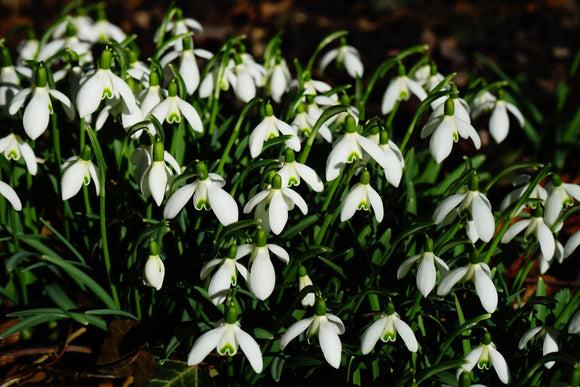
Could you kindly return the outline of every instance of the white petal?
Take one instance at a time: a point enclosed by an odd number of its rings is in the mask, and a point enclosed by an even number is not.
[[[441,282],[438,287],[437,291],[437,295],[443,296],[449,293],[451,289],[460,279],[464,277],[468,270],[468,265],[463,267],[457,268],[448,273],[447,275],[442,278]]]
[[[399,267],[397,273],[397,279],[400,279],[404,277],[408,272],[411,268],[414,263],[420,258],[422,257],[422,253],[411,257],[405,260]]]
[[[564,255],[563,253],[564,258],[566,258],[571,255],[574,250],[580,245],[580,231],[578,231],[573,234],[568,240],[564,248]]]
[[[340,364],[341,357],[342,347],[340,339],[335,330],[330,327],[328,320],[322,320],[321,322],[318,337],[319,335],[319,343],[325,358],[330,365],[337,369],[339,368]]]
[[[340,213],[341,223],[349,219],[354,215],[357,210],[359,205],[361,202],[364,191],[364,186],[358,182],[348,194],[342,203],[341,214]]]
[[[287,221],[288,217],[288,208],[286,203],[283,197],[281,190],[276,190],[270,202],[269,211],[269,223],[273,233],[277,235],[281,233]]]
[[[37,171],[37,163],[35,155],[32,149],[27,143],[23,142],[20,145],[20,150],[23,158],[27,167],[27,169],[31,175],[36,175]]]
[[[168,179],[165,163],[161,161],[159,162],[154,161],[151,166],[149,170],[148,179],[148,185],[151,195],[155,201],[159,207],[163,201]]]
[[[473,349],[472,349],[464,359],[467,363],[462,365],[457,369],[456,378],[459,379],[460,374],[465,371],[466,372],[470,372],[478,362],[481,355],[483,349],[483,345],[480,345]]]
[[[200,272],[200,279],[204,281],[207,277],[215,267],[223,261],[223,258],[217,258],[211,260],[205,264],[202,268]]]
[[[283,195],[287,197],[299,208],[301,212],[305,215],[308,213],[308,208],[307,204],[303,198],[295,191],[289,188],[287,188],[283,187],[282,189]]]
[[[10,102],[10,106],[9,107],[8,112],[10,115],[14,115],[24,104],[28,96],[32,93],[33,89],[31,88],[27,88],[22,90],[21,90],[17,93],[14,96]]]
[[[250,153],[252,158],[256,158],[261,152],[263,148],[264,141],[266,140],[266,135],[268,131],[268,121],[262,120],[254,129],[250,134],[249,143]]]
[[[352,55],[346,54],[344,60],[345,67],[348,73],[352,78],[356,78],[356,76],[362,77],[364,73],[364,68],[362,63],[358,55]]]
[[[267,248],[287,264],[288,264],[290,258],[289,255],[286,250],[279,246],[274,244],[267,244]]]
[[[367,328],[363,334],[361,341],[361,351],[363,355],[369,354],[374,347],[376,343],[382,334],[385,324],[386,316],[385,316],[374,322]]]
[[[547,332],[544,338],[543,347],[543,357],[550,353],[558,352],[559,348],[556,339],[557,332],[554,332],[552,328],[548,328]],[[554,361],[550,361],[543,364],[548,369],[552,367],[555,363]]]
[[[258,253],[250,269],[250,285],[252,293],[259,299],[263,301],[269,297],[274,289],[275,285],[275,270],[267,252],[265,253]]]
[[[131,89],[127,83],[122,79],[116,75],[111,72],[110,75],[111,81],[115,89],[124,101],[129,111],[132,112],[138,109],[135,99],[135,97]]]
[[[517,107],[512,104],[508,102],[506,102],[506,106],[508,111],[514,115],[518,121],[518,122],[521,128],[522,127],[524,126],[524,121],[525,121],[523,116]]]
[[[330,322],[330,326],[333,327],[338,335],[342,335],[345,331],[345,327],[341,319],[337,316],[327,312],[326,316]]]
[[[295,167],[299,175],[314,191],[318,192],[322,192],[324,188],[323,183],[321,179],[313,169],[308,166],[299,163],[295,163]]]
[[[490,122],[489,126],[491,135],[497,143],[501,143],[507,136],[509,131],[509,120],[506,108],[505,101],[501,103],[503,101],[497,101],[490,118]]]
[[[237,73],[237,83],[235,84],[235,88],[236,96],[242,101],[247,103],[253,98],[255,97],[256,93],[256,88],[253,80],[249,73],[245,71],[242,71]]]
[[[163,217],[167,219],[171,219],[175,217],[180,212],[187,202],[191,199],[193,195],[197,185],[193,183],[184,186],[175,191],[167,201],[163,213]]]
[[[479,238],[485,242],[489,242],[493,236],[495,229],[495,223],[494,218],[492,213],[481,198],[482,194],[480,194],[472,201],[472,209],[473,217]]]
[[[230,259],[224,259],[222,264],[214,274],[212,278],[208,287],[208,294],[213,303],[217,305],[223,302],[226,298],[227,293],[232,283],[232,277],[235,276],[235,265],[234,260]]]
[[[156,105],[153,109],[150,114],[154,116],[162,125],[165,120],[166,120],[169,112],[170,103],[170,99],[167,99],[162,102]]]
[[[333,49],[329,51],[322,57],[322,58],[320,62],[320,71],[324,71],[328,64],[335,59],[338,55],[338,49]]]
[[[63,201],[69,199],[78,193],[82,186],[84,181],[85,170],[85,166],[81,162],[77,161],[72,164],[65,170],[61,179],[61,193]]]
[[[77,109],[80,118],[84,118],[96,111],[101,101],[105,83],[100,74],[97,72],[82,84],[77,95],[76,102]]]
[[[393,79],[388,86],[384,94],[383,95],[381,107],[381,113],[384,115],[388,114],[393,108],[396,102],[399,98],[400,90],[399,85],[397,79]]]
[[[246,356],[252,367],[256,373],[260,373],[263,368],[263,364],[262,355],[259,347],[255,340],[249,334],[245,332],[240,328],[236,326],[235,328],[236,332],[236,337],[238,341],[240,347],[242,351]]]
[[[211,207],[216,216],[221,223],[226,226],[230,224],[238,221],[238,207],[236,202],[231,195],[214,183],[209,185],[208,190],[208,200]]]
[[[572,334],[580,332],[580,310],[579,308],[569,321],[568,330],[569,333]]]
[[[4,196],[12,205],[16,211],[21,211],[22,209],[22,205],[15,191],[7,184],[1,181],[0,182],[0,195]]]
[[[412,330],[408,324],[401,320],[396,316],[394,319],[395,328],[407,347],[409,351],[413,352],[417,352],[418,348],[418,343]]]
[[[350,155],[351,150],[351,146],[349,140],[345,135],[337,140],[328,156],[326,166],[326,180],[331,181],[338,177],[343,167],[345,166],[347,159]]]
[[[202,362],[205,357],[214,349],[216,348],[218,343],[223,335],[226,326],[225,324],[217,328],[210,330],[199,337],[195,342],[188,356],[187,364],[190,366],[196,365]]]
[[[550,229],[543,221],[539,221],[536,229],[538,241],[539,241],[542,254],[548,259],[550,259],[554,256],[555,250],[555,240],[553,235]]]
[[[165,268],[163,262],[159,256],[149,256],[144,269],[144,278],[146,282],[157,290],[161,289],[163,283],[165,272]]]
[[[46,94],[36,91],[24,110],[23,121],[23,125],[27,135],[33,140],[39,137],[47,128],[49,121],[50,112],[49,107],[50,102],[47,92]]]
[[[474,279],[476,290],[479,296],[481,302],[485,310],[489,313],[493,313],[497,307],[498,299],[497,291],[493,282],[490,277],[484,273],[480,266],[476,266],[475,269]]]
[[[387,168],[384,168],[385,173],[385,177],[386,177],[389,183],[396,187],[398,187],[400,183],[402,176],[402,171],[401,160],[397,156],[397,155],[394,151],[386,152],[388,160],[387,164]]]
[[[97,168],[92,162],[88,162],[88,170],[92,180],[95,187],[96,194],[98,197],[100,190],[100,186],[98,172]]]
[[[529,225],[531,221],[531,219],[525,219],[512,224],[507,230],[502,238],[501,243],[507,243],[511,241],[512,239]]]
[[[430,141],[429,149],[433,157],[437,163],[441,163],[444,159],[448,157],[451,152],[453,145],[454,140],[453,135],[453,130],[444,119],[436,129],[432,135]]]
[[[284,333],[281,338],[279,346],[282,351],[288,344],[288,343],[308,328],[314,318],[315,317],[311,317],[306,319],[300,320],[291,325]]]
[[[389,166],[389,161],[390,161],[388,157],[379,146],[371,140],[363,136],[356,134],[356,138],[362,149],[370,155],[383,169],[387,169]]]
[[[435,285],[436,279],[436,272],[433,257],[426,254],[424,254],[419,265],[417,272],[417,285],[422,295],[426,298],[430,292],[431,292]]]
[[[377,192],[369,185],[367,193],[368,193],[369,201],[370,201],[370,205],[373,210],[374,211],[376,220],[380,223],[382,221],[384,214],[383,203],[381,198]]]
[[[70,100],[66,95],[59,91],[55,89],[50,89],[49,92],[52,96],[58,100],[62,104],[66,114],[70,120],[74,119],[75,113],[75,111],[71,101]]]
[[[525,348],[530,339],[536,335],[537,333],[541,331],[542,327],[543,326],[539,326],[532,328],[525,332],[523,336],[521,338],[517,347],[521,350]]]
[[[546,223],[552,225],[554,224],[561,212],[563,207],[563,201],[559,191],[563,189],[563,187],[559,187],[554,189],[553,189],[551,193],[548,197],[544,209],[544,218]]]
[[[189,123],[194,131],[201,133],[203,132],[203,125],[199,114],[195,108],[191,105],[185,101],[179,98],[176,99],[176,100],[180,110],[183,115]]]
[[[263,200],[270,194],[270,190],[263,190],[255,195],[248,201],[244,207],[243,212],[246,214],[250,213],[255,206]]]
[[[505,384],[509,384],[510,380],[510,373],[506,362],[503,356],[492,346],[490,346],[489,351],[491,362],[500,380]]]
[[[436,224],[440,224],[450,212],[460,204],[465,197],[467,193],[462,193],[460,194],[455,194],[443,200],[438,206],[435,210],[433,216],[433,220]]]

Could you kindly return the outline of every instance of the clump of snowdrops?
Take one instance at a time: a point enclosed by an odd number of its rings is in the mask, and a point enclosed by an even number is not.
[[[549,162],[520,161],[489,171],[485,151],[504,146],[507,137],[522,137],[528,121],[516,104],[509,81],[473,79],[463,91],[453,83],[454,74],[440,74],[425,45],[405,49],[373,69],[366,69],[358,50],[349,44],[346,30],[325,37],[305,64],[284,56],[283,35],[271,38],[261,59],[247,52],[242,35],[230,39],[215,53],[194,45],[203,25],[170,6],[153,42],[141,42],[108,21],[102,6],[91,6],[66,13],[37,39],[33,35],[12,51],[2,42],[0,83],[1,161],[2,298],[14,306],[19,321],[1,336],[66,319],[105,330],[114,318],[138,319],[148,332],[149,349],[156,354],[160,369],[166,359],[178,359],[224,382],[266,383],[295,378],[328,378],[340,383],[418,385],[577,384],[580,376],[579,359],[580,301],[577,289],[565,286],[548,297],[543,279],[538,278],[535,296],[523,296],[532,267],[545,274],[552,266],[574,258],[580,235],[568,229],[569,218],[579,209],[580,187],[564,180]],[[342,76],[350,82],[336,83],[329,74]],[[92,301],[80,308],[78,293]],[[487,130],[492,138],[484,145],[480,135]],[[514,180],[513,190],[506,191],[505,180]],[[145,57],[144,46],[156,47]]]

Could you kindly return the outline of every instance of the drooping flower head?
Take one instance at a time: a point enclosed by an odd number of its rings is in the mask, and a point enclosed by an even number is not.
[[[18,135],[12,133],[0,140],[0,151],[7,159],[11,159],[17,161],[22,158],[26,165],[28,171],[31,175],[35,175],[37,172],[37,161],[34,152],[30,146]]]
[[[201,363],[210,352],[215,348],[218,354],[223,355],[234,356],[240,348],[256,373],[261,373],[263,366],[262,354],[259,347],[255,340],[247,333],[241,329],[239,322],[237,321],[238,313],[234,303],[232,303],[225,308],[225,319],[219,322],[217,327],[205,333],[197,338],[189,354],[187,363],[191,366]]]
[[[62,168],[64,171],[61,180],[61,188],[62,200],[68,200],[79,192],[83,184],[88,185],[92,179],[95,186],[96,195],[99,195],[100,190],[100,186],[97,167],[92,162],[92,149],[87,145],[85,145],[80,156],[72,156],[63,163]]]
[[[546,200],[544,219],[549,226],[553,226],[564,209],[574,204],[574,200],[580,200],[580,185],[567,183],[563,183],[561,177],[556,174],[552,174],[552,181],[546,185],[546,189],[548,192],[548,196]]]
[[[164,121],[171,123],[180,123],[183,116],[191,126],[194,131],[201,133],[203,132],[203,125],[199,114],[193,106],[178,96],[178,85],[176,79],[173,79],[168,86],[168,95],[166,99],[154,107],[151,113],[162,125]]]
[[[153,146],[152,159],[151,163],[145,171],[140,181],[140,187],[142,194],[146,197],[151,196],[159,207],[163,201],[165,194],[171,183],[173,178],[173,173],[170,168],[166,165],[164,145],[161,141],[157,141]],[[178,174],[181,171],[177,170]]]
[[[312,286],[313,283],[307,272],[306,268],[301,264],[298,269],[298,287],[299,291],[301,291],[308,286]],[[314,292],[310,292],[304,296],[301,302],[304,307],[310,306],[314,306],[316,297]]]
[[[383,342],[395,341],[398,333],[410,352],[416,352],[418,349],[418,343],[412,330],[408,324],[401,320],[399,315],[395,311],[394,304],[389,302],[386,309],[386,313],[382,314],[381,318],[371,324],[364,332],[361,341],[361,350],[363,354],[367,354],[372,350],[379,339]]]
[[[282,177],[283,185],[290,187],[299,185],[302,178],[315,192],[320,192],[324,189],[323,182],[315,171],[307,165],[297,162],[295,158],[295,152],[290,148],[286,148],[285,157],[281,168],[277,173]]]
[[[553,233],[544,220],[542,207],[538,205],[533,211],[533,216],[530,218],[521,220],[511,225],[504,234],[501,240],[502,243],[508,243],[518,234],[525,229],[525,239],[532,243],[539,242],[541,252],[544,257],[549,260],[553,258],[556,251],[556,242]]]
[[[479,369],[488,369],[492,367],[495,369],[497,375],[502,383],[509,384],[510,380],[510,372],[504,357],[496,348],[495,344],[491,340],[489,333],[486,333],[483,338],[482,343],[478,346],[470,351],[464,359],[467,363],[458,368],[456,374],[456,378],[459,379],[461,374],[465,372],[469,372],[477,365]]]
[[[323,72],[331,61],[335,60],[338,67],[346,68],[349,75],[353,78],[362,77],[364,72],[364,67],[358,51],[355,47],[347,45],[346,39],[342,36],[340,43],[340,47],[336,49],[333,49],[326,53],[321,60],[320,65],[320,70]]]
[[[158,244],[153,240],[151,240],[149,246],[149,255],[146,263],[144,269],[143,279],[146,284],[151,286],[157,290],[161,289],[163,282],[165,273],[165,269],[163,261],[160,257],[160,250]]]
[[[301,147],[300,141],[294,128],[285,122],[279,119],[273,115],[273,109],[271,104],[267,103],[265,107],[265,115],[263,119],[255,128],[250,135],[249,140],[249,147],[252,158],[256,158],[262,151],[264,143],[269,139],[277,137],[281,134],[291,136],[287,141],[286,139],[285,144],[296,152],[300,151]]]
[[[391,81],[383,96],[381,110],[382,114],[387,114],[391,112],[397,101],[405,100],[405,101],[409,99],[412,93],[418,97],[422,102],[427,96],[427,94],[420,84],[407,76],[403,65],[399,62],[398,71],[398,76]]]
[[[213,259],[203,266],[200,273],[200,279],[205,280],[214,268],[218,267],[210,281],[208,289],[208,294],[212,302],[216,305],[223,303],[226,299],[231,286],[236,286],[239,272],[246,281],[248,277],[248,271],[243,265],[237,262],[241,257],[238,253],[236,245],[232,245],[229,249],[226,257]]]
[[[382,200],[380,196],[370,184],[370,174],[366,168],[360,173],[360,182],[354,185],[353,187],[347,195],[343,202],[340,217],[343,222],[351,218],[358,209],[369,211],[373,209],[377,222],[381,222],[383,218],[384,212]]]

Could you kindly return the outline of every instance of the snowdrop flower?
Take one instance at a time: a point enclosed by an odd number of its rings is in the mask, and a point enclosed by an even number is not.
[[[404,158],[398,146],[393,141],[389,139],[388,131],[382,129],[378,134],[378,145],[385,154],[388,160],[387,166],[384,170],[385,176],[388,182],[395,187],[399,186],[402,176],[403,169],[405,166]]]
[[[569,238],[564,247],[563,254],[563,259],[569,257],[580,244],[580,231],[577,231]]]
[[[341,359],[342,345],[339,336],[344,333],[345,329],[344,325],[340,318],[326,311],[326,302],[321,298],[317,296],[315,307],[315,314],[311,317],[299,321],[291,325],[283,334],[280,341],[280,349],[283,350],[289,343],[293,339],[305,331],[309,343],[314,339],[318,339],[319,344],[326,360],[331,366],[337,369],[339,368]]]
[[[495,344],[491,340],[490,334],[486,333],[480,345],[470,351],[464,359],[468,364],[463,365],[457,370],[456,377],[458,380],[462,372],[469,372],[477,365],[479,369],[488,369],[493,366],[501,382],[508,385],[510,381],[510,372],[504,357],[496,348]]]
[[[196,339],[188,356],[187,362],[190,367],[201,363],[210,352],[215,348],[218,353],[223,356],[227,355],[232,356],[236,354],[239,347],[247,358],[250,364],[256,373],[260,373],[263,368],[263,364],[262,355],[259,347],[255,340],[246,332],[242,330],[237,320],[238,314],[236,307],[232,304],[225,309],[225,319],[219,322],[217,327],[203,334]]]
[[[285,153],[285,157],[281,168],[278,172],[282,179],[282,184],[287,187],[298,186],[302,178],[315,192],[322,192],[324,188],[322,181],[315,171],[307,165],[299,163],[295,160],[295,154],[293,150],[288,148]]]
[[[378,145],[371,140],[361,135],[356,132],[356,123],[355,119],[352,115],[348,115],[345,120],[345,134],[336,141],[327,159],[326,168],[326,180],[331,181],[338,177],[340,173],[347,163],[351,163],[358,159],[363,159],[363,150],[381,166],[385,169],[389,168],[389,158]]]
[[[125,52],[127,57],[127,73],[130,77],[139,82],[139,85],[144,84],[146,85],[151,72],[150,68],[143,62],[139,60],[136,52],[128,48],[125,48]]]
[[[17,59],[17,63],[22,63],[28,60],[35,60],[40,47],[40,42],[35,36],[33,30],[29,29],[27,38],[19,43],[17,49],[18,55]],[[62,31],[65,31],[64,27]]]
[[[475,100],[475,107],[472,114],[474,118],[480,115],[484,110],[492,110],[489,126],[490,133],[496,142],[500,143],[507,137],[509,130],[509,122],[508,111],[516,118],[521,128],[524,126],[524,117],[516,106],[510,103],[505,101],[505,92],[500,88],[497,98],[487,91]]]
[[[235,54],[233,61],[232,70],[226,73],[229,82],[232,86],[235,94],[238,99],[246,103],[256,96],[256,87],[262,83],[266,75],[265,69],[254,61],[249,54],[242,53],[246,55]]]
[[[454,285],[460,280],[467,281],[473,281],[481,303],[485,310],[489,313],[493,313],[497,307],[498,299],[497,291],[491,277],[490,267],[485,263],[479,261],[479,256],[474,254],[469,264],[451,271],[444,275],[440,284],[437,290],[437,295],[443,296],[449,293]]]
[[[545,203],[545,216],[544,214],[545,221],[548,225],[553,226],[560,215],[563,209],[574,204],[574,200],[580,200],[580,186],[576,184],[563,183],[559,175],[553,173],[552,177],[552,181],[545,186],[548,192],[548,196]]]
[[[447,100],[451,100],[453,104],[453,111],[452,115],[464,122],[471,124],[470,111],[469,105],[467,103],[464,99],[459,97],[457,89],[455,85],[452,85],[454,91],[448,96],[444,96],[437,99],[430,104],[433,110],[432,117],[442,116],[445,114],[446,104],[445,104]]]
[[[292,137],[284,142],[287,146],[296,151],[300,151],[301,147],[300,142],[295,131],[291,126],[273,115],[273,109],[270,103],[267,103],[265,109],[265,115],[263,119],[254,129],[250,135],[249,141],[249,145],[251,156],[255,159],[262,151],[264,142],[271,138],[277,137],[281,133]]]
[[[304,97],[309,96],[313,96],[313,100],[317,103],[325,105],[329,105],[334,104],[338,101],[338,96],[335,94],[328,96],[324,94],[328,92],[333,88],[327,83],[319,80],[312,79],[310,71],[304,71],[302,78],[304,91],[303,93]],[[293,79],[290,84],[291,87],[296,87],[300,84],[297,79]]]
[[[458,216],[466,218],[466,233],[471,242],[474,243],[479,239],[485,242],[489,242],[495,231],[495,221],[492,212],[491,204],[485,195],[479,192],[479,179],[475,174],[470,177],[468,191],[464,193],[455,194],[443,200],[434,211],[433,220],[436,224],[441,224],[444,220],[446,224],[454,220]]]
[[[126,38],[126,35],[122,29],[118,26],[108,21],[104,10],[104,6],[98,6],[98,12],[97,19],[92,26],[91,36],[92,42],[96,42],[107,43],[111,39],[112,39],[120,43]]]
[[[271,231],[277,235],[281,233],[284,228],[288,218],[288,211],[293,209],[296,204],[305,216],[308,211],[307,205],[303,198],[295,191],[286,187],[282,187],[282,177],[277,173],[272,179],[270,188],[262,191],[253,196],[244,207],[244,213],[249,214],[256,206],[255,214],[255,218],[262,220],[262,228],[267,232]]]
[[[564,258],[564,246],[560,242],[556,240],[554,255],[551,257],[547,257],[542,254],[540,254],[539,266],[541,275],[547,272],[554,260],[554,257],[560,263],[562,263]]]
[[[20,90],[20,80],[15,68],[12,64],[10,53],[8,49],[0,44],[0,107],[7,112],[12,99]]]
[[[405,69],[403,65],[399,63],[399,75],[391,81],[383,96],[381,108],[381,112],[385,115],[391,112],[397,101],[406,100],[410,99],[410,94],[412,93],[418,97],[422,102],[428,95],[419,83],[409,78],[405,73]]]
[[[559,348],[557,342],[558,331],[554,328],[550,326],[545,325],[541,325],[530,329],[524,333],[519,342],[518,346],[520,350],[524,349],[531,338],[535,336],[537,340],[543,340],[543,357],[550,353],[558,352]],[[550,361],[543,364],[548,369],[552,368],[555,363],[554,361]]]
[[[51,101],[51,97],[57,99],[62,105],[68,117],[72,119],[74,116],[74,109],[68,97],[58,90],[47,87],[47,74],[46,69],[42,63],[41,63],[36,70],[34,87],[24,89],[18,92],[11,101],[8,111],[10,115],[14,115],[24,104],[30,95],[28,103],[24,109],[23,118],[23,125],[26,133],[30,138],[34,140],[44,133],[49,124],[49,116],[53,114],[53,109]]]
[[[416,81],[423,86],[423,87],[428,93],[432,90],[445,78],[442,74],[437,71],[437,67],[435,63],[432,62],[423,66],[416,71],[414,75]],[[445,89],[449,89],[449,86],[446,86]]]
[[[298,269],[298,288],[300,293],[304,288],[314,285],[311,279],[307,273],[306,268],[301,264]],[[300,301],[305,308],[309,306],[314,306],[316,298],[314,292],[310,292]]]
[[[66,36],[60,39],[54,40],[43,45],[38,53],[37,58],[38,61],[46,61],[52,58],[62,50],[69,49],[76,53],[84,64],[92,63],[93,60],[91,52],[91,45],[89,42],[80,40],[78,36],[78,32],[75,26],[70,22],[66,24]]]
[[[280,103],[282,96],[288,88],[291,80],[291,74],[286,63],[285,59],[279,56],[276,56],[274,65],[268,70],[267,78],[268,80],[268,87],[270,91],[270,95],[275,102]]]
[[[191,30],[195,33],[203,34],[203,28],[201,24],[196,20],[191,18],[184,18],[182,10],[178,8],[174,8],[174,12],[175,20],[167,23],[165,31],[158,29],[155,35],[154,42],[158,42],[160,37],[162,33],[169,31],[171,32],[172,36],[176,36],[187,33]],[[175,46],[177,51],[181,51],[183,46],[181,45],[183,44],[181,40],[178,40]]]
[[[159,207],[160,206],[164,198],[166,190],[168,189],[171,184],[173,178],[173,174],[170,168],[166,164],[164,147],[162,142],[158,141],[153,147],[152,161],[140,180],[140,187],[142,194],[146,197],[151,196]],[[180,171],[177,167],[176,172],[179,173]]]
[[[198,112],[193,106],[178,96],[178,84],[174,78],[169,85],[167,98],[156,106],[151,112],[151,113],[162,125],[164,121],[171,123],[175,122],[180,123],[183,116],[195,131],[201,133],[203,132],[203,125]]]
[[[506,231],[501,240],[502,243],[508,243],[518,234],[525,229],[525,240],[533,242],[538,241],[540,245],[540,249],[543,256],[552,258],[556,251],[556,244],[554,236],[552,232],[542,217],[543,213],[541,206],[537,206],[534,210],[532,218],[524,219],[512,224]]]
[[[102,99],[122,99],[125,103],[129,111],[131,112],[137,109],[134,95],[130,87],[123,79],[116,75],[111,71],[112,57],[112,51],[106,48],[101,55],[98,69],[87,74],[81,82],[81,85],[76,98],[76,103],[80,117],[85,118],[95,112],[99,106]]]
[[[191,37],[187,37],[183,39],[183,49],[170,52],[161,58],[160,62],[163,67],[167,66],[172,61],[178,57],[180,60],[178,70],[183,79],[186,89],[187,95],[193,95],[193,94],[199,85],[200,81],[200,73],[196,58],[192,45],[193,45],[193,41]]]
[[[236,202],[231,195],[221,188],[227,183],[220,175],[213,173],[208,173],[206,165],[201,161],[196,166],[198,177],[193,183],[184,186],[175,191],[167,201],[163,214],[164,218],[171,219],[175,217],[192,197],[194,206],[197,210],[212,210],[220,222],[225,226],[238,221],[238,207]]]
[[[430,144],[430,151],[437,163],[441,163],[444,159],[448,157],[451,152],[453,142],[457,142],[460,136],[465,139],[471,138],[477,150],[482,144],[476,131],[470,123],[462,119],[460,114],[455,114],[455,108],[453,99],[449,98],[444,102],[444,115],[438,115],[433,113],[430,118],[422,129],[421,134],[421,138],[425,138],[431,135]]]
[[[160,252],[158,244],[152,239],[149,246],[149,255],[147,261],[145,265],[143,277],[146,284],[152,286],[157,290],[161,289],[163,282],[165,273],[165,269],[163,261],[160,257]]]
[[[216,305],[223,303],[226,299],[227,294],[231,286],[236,286],[238,272],[246,281],[248,277],[248,271],[244,266],[237,262],[240,257],[242,256],[237,253],[237,249],[235,245],[230,247],[227,257],[214,259],[210,260],[207,264],[202,267],[200,274],[200,279],[205,280],[213,269],[219,266],[219,267],[212,277],[209,284],[208,293],[211,301]]]
[[[270,258],[270,251],[286,264],[289,262],[289,254],[281,247],[274,244],[267,244],[267,237],[265,232],[260,227],[257,232],[255,244],[245,244],[238,246],[238,251],[236,257],[240,258],[250,253],[249,268],[249,280],[248,284],[251,291],[257,298],[263,301],[269,297],[273,291],[275,286],[275,270]]]
[[[363,77],[364,69],[358,50],[355,48],[346,44],[346,39],[341,37],[340,47],[336,49],[333,49],[326,53],[321,60],[320,65],[320,70],[323,72],[330,62],[336,59],[337,65],[340,67],[344,66],[349,74],[352,78]]]
[[[531,176],[524,174],[518,176],[513,180],[512,185],[520,187],[513,191],[508,194],[502,201],[500,205],[500,210],[504,210],[514,203],[518,201],[523,195],[528,188],[530,184]],[[545,188],[538,184],[533,188],[533,189],[528,199],[538,199],[545,203],[547,197],[547,192]],[[518,213],[524,208],[523,204],[516,213]]]
[[[156,106],[162,102],[167,93],[160,85],[160,79],[158,71],[154,68],[149,75],[149,83],[148,87],[142,90],[139,94],[137,98],[140,104],[140,107],[144,115],[148,115]]]
[[[0,195],[1,195],[7,200],[8,200],[16,211],[21,211],[22,209],[22,205],[20,200],[17,194],[14,190],[14,189],[4,182],[0,180]]]
[[[80,156],[73,156],[66,160],[62,165],[63,173],[61,180],[61,190],[62,200],[68,200],[79,192],[83,184],[88,185],[91,180],[94,182],[96,194],[99,195],[100,187],[97,167],[91,162],[92,156],[92,149],[87,145],[85,145]]]
[[[445,273],[449,271],[447,264],[433,253],[433,243],[432,239],[427,237],[425,244],[424,252],[406,259],[400,266],[397,272],[397,279],[403,278],[409,271],[411,267],[415,262],[419,262],[419,266],[417,270],[416,279],[416,283],[419,290],[424,297],[427,297],[434,287],[436,282],[437,275],[435,265],[439,268],[439,270]]]
[[[382,200],[380,196],[370,185],[370,173],[366,169],[362,171],[360,178],[360,182],[354,185],[343,201],[340,216],[342,222],[350,219],[356,211],[361,209],[369,211],[372,208],[375,214],[376,221],[380,223],[383,218],[384,212]]]
[[[374,347],[379,339],[384,342],[395,341],[398,333],[407,347],[409,351],[414,352],[418,351],[418,343],[412,330],[408,324],[401,320],[399,315],[395,311],[393,303],[389,302],[386,309],[386,313],[381,314],[381,318],[371,324],[364,332],[361,341],[361,350],[364,355],[368,354]]]
[[[35,155],[31,147],[17,135],[11,133],[7,136],[1,139],[0,140],[0,152],[8,159],[12,159],[17,161],[23,158],[28,171],[31,175],[35,175],[37,172],[37,163]]]
[[[309,138],[318,119],[323,112],[314,101],[314,96],[310,95],[307,95],[304,102],[300,102],[297,107],[295,117],[292,123],[292,125],[297,131],[301,138],[305,139]],[[329,143],[332,143],[333,136],[327,124],[332,120],[329,120],[320,126],[316,134],[316,138],[325,140]]]

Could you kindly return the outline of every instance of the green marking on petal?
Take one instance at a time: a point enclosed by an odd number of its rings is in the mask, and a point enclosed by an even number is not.
[[[289,186],[298,186],[300,182],[299,181],[299,180],[294,177],[290,177],[289,180]]]
[[[454,131],[452,134],[454,142],[458,142],[458,136],[457,132]]]
[[[230,343],[227,343],[217,351],[221,355],[227,355],[232,356],[235,354],[235,350],[234,346]]]
[[[568,197],[564,199],[563,204],[566,207],[572,206],[574,204],[574,200],[572,198]]]
[[[405,91],[406,90],[401,90],[399,94],[399,100],[408,100],[410,96],[408,95],[410,94]]]
[[[167,119],[168,122],[170,123],[174,123],[174,122],[178,123],[181,122],[181,115],[175,112],[171,112],[173,113],[170,113]]]
[[[363,209],[364,210],[369,210],[370,207],[369,207],[368,203],[367,203],[363,201],[361,201],[358,206],[357,209],[359,210]]]
[[[88,185],[90,182],[90,176],[86,175],[83,178],[84,185]]]
[[[357,152],[353,152],[348,156],[347,161],[349,163],[351,163],[360,158],[360,157]]]
[[[14,150],[10,150],[6,156],[9,159],[18,160],[19,158],[18,153]]]
[[[113,92],[108,88],[104,88],[103,91],[102,98],[100,99],[106,99],[104,98],[111,99],[113,98]]]
[[[480,359],[478,363],[478,368],[480,369],[484,369],[488,370],[490,367],[490,362],[488,358],[484,358],[486,359]]]
[[[201,210],[205,208],[206,210],[210,210],[211,208],[211,207],[208,201],[204,199],[200,199],[196,204],[195,202],[195,207],[197,210]]]
[[[385,342],[393,341],[393,343],[396,339],[396,332],[390,331],[386,331],[381,338],[382,341]]]

